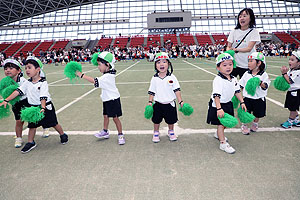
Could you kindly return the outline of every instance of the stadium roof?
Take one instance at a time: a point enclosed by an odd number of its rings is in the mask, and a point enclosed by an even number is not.
[[[1,26],[24,19],[42,14],[48,13],[54,11],[60,10],[73,7],[85,5],[89,4],[102,2],[111,1],[112,0],[0,0],[0,26]]]

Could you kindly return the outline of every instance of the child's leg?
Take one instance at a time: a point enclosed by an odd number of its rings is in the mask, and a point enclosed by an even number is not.
[[[109,117],[107,115],[103,115],[104,118],[103,127],[104,130],[108,130],[109,121]]]
[[[64,133],[62,128],[60,124],[57,124],[57,125],[53,127],[60,135],[63,135]]]
[[[29,143],[33,143],[36,132],[36,128],[30,128],[28,134],[28,141]]]
[[[298,112],[296,111],[290,111],[290,116],[289,117],[290,119],[294,119],[298,116]]]
[[[168,124],[169,131],[170,130],[174,130],[174,124]]]
[[[116,126],[118,133],[118,134],[122,134],[122,126],[121,122],[118,117],[114,117],[113,120]]]
[[[17,138],[18,137],[22,137],[22,131],[24,122],[23,122],[20,120],[16,120],[16,124],[15,129]]]
[[[227,143],[224,135],[224,133],[225,127],[222,125],[218,125],[217,128],[217,133],[220,141],[220,145],[219,147],[221,150],[226,152],[227,153],[231,154],[235,153],[235,149],[229,145],[228,141]]]
[[[217,134],[220,142],[222,143],[226,143],[224,132],[225,128],[223,125],[218,125],[217,128]]]
[[[154,132],[159,132],[159,130],[160,124],[154,124]]]

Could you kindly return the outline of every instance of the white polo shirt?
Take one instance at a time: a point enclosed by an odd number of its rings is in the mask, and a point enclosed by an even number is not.
[[[289,87],[288,91],[292,91],[300,89],[300,69],[295,69],[297,70],[289,70],[287,74],[289,77],[291,83],[290,85],[290,89]]]
[[[240,42],[243,38],[250,30],[250,28],[246,30],[236,29],[232,30],[229,35],[227,41],[231,43],[232,43],[232,48],[235,48],[236,45],[240,43]],[[255,45],[254,46],[250,52],[240,52],[235,54],[234,57],[237,63],[237,65],[238,67],[247,69],[248,67],[248,55],[251,55],[251,53],[256,52]],[[238,48],[244,48],[248,47],[248,46],[251,41],[255,41],[257,45],[258,44],[261,42],[259,31],[255,29],[253,29],[247,36],[242,43]]]
[[[153,76],[151,80],[150,85],[148,92],[148,94],[153,95],[154,97],[154,101],[164,104],[173,103],[176,98],[175,92],[178,91],[180,91],[180,86],[178,81],[176,77],[168,72],[166,77],[162,78],[159,77],[158,73]]]
[[[115,75],[116,71],[114,70],[115,71],[110,71],[106,73],[102,74],[104,75],[100,77],[96,77],[94,80],[95,82],[94,86],[97,88],[101,88],[102,90],[102,92],[100,96],[103,102],[104,102],[120,98],[120,94],[116,86],[115,81]]]
[[[268,88],[269,87],[271,82],[269,78],[267,73],[263,71],[258,72],[258,74],[254,76],[250,70],[246,72],[245,72],[241,79],[240,79],[239,83],[241,88],[244,88],[245,88],[247,83],[251,78],[255,77],[259,78],[262,82],[267,84],[267,89],[263,89],[261,86],[257,87],[256,92],[254,96],[252,96],[244,89],[243,92],[243,96],[249,98],[254,99],[258,99],[263,98],[267,96],[267,92]]]
[[[231,80],[227,79],[223,74],[219,72],[219,74],[214,78],[213,83],[213,89],[211,97],[212,101],[213,101],[212,106],[215,107],[216,107],[214,96],[219,96],[220,98],[220,103],[226,103],[230,102],[233,97],[236,94],[234,93],[240,92],[240,87],[238,83],[238,81],[236,77],[231,76]]]
[[[20,94],[21,96],[26,95],[27,98],[30,105],[41,105],[41,100],[45,99],[46,101],[46,103],[51,101],[51,98],[49,93],[48,84],[46,80],[46,78],[42,77],[37,83],[33,83],[31,78],[29,80],[24,82],[17,90]]]

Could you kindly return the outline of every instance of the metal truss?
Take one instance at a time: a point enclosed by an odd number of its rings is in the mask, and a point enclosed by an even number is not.
[[[90,4],[110,1],[112,0],[0,0],[0,26],[1,26],[24,19],[42,14],[69,8]]]

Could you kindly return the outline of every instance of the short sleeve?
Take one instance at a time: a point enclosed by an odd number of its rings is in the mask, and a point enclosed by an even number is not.
[[[148,93],[149,94],[153,95],[153,97],[156,92],[155,81],[155,79],[156,78],[152,77],[149,88]]]
[[[250,41],[256,41],[257,44],[261,42],[260,34],[259,34],[258,30],[254,29],[250,35],[251,35],[249,42]]]
[[[45,80],[44,82],[42,82],[40,89],[40,99],[46,99],[47,100],[49,92],[48,84]]]
[[[219,78],[217,76],[213,81],[213,93],[212,91],[213,96],[221,96],[222,92],[222,84]]]
[[[234,41],[234,30],[232,30],[229,35],[227,39],[228,42],[233,43]]]
[[[174,79],[173,90],[174,91],[179,91],[180,90],[180,86],[179,82],[175,76],[173,74],[172,78]]]

